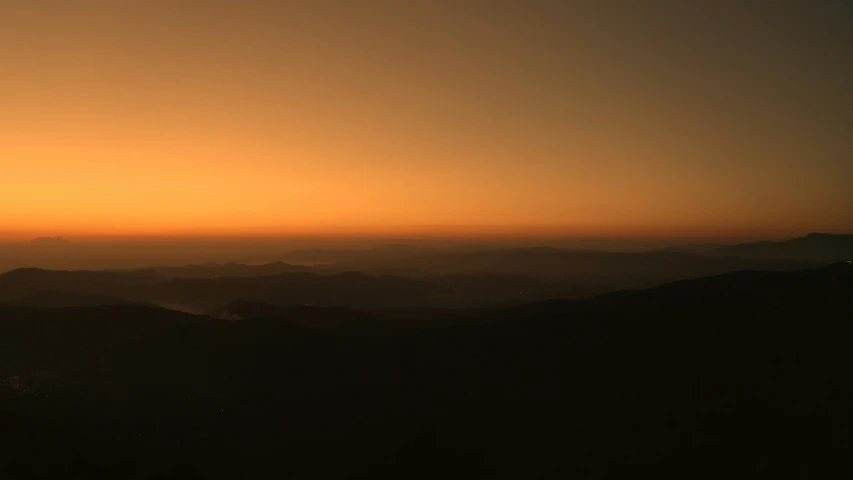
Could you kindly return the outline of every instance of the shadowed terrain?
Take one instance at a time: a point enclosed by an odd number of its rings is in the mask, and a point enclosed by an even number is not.
[[[843,263],[797,272],[745,271],[572,301],[558,300],[501,309],[473,311],[424,327],[400,329],[391,309],[378,313],[311,307],[278,307],[247,303],[230,306],[243,318],[226,320],[134,305],[63,308],[4,307],[0,312],[0,377],[6,378],[2,402],[7,471],[14,475],[158,476],[223,478],[284,470],[350,478],[432,478],[435,474],[469,478],[514,478],[537,475],[609,478],[642,472],[660,477],[823,478],[848,464],[852,384],[849,378],[853,266]]]

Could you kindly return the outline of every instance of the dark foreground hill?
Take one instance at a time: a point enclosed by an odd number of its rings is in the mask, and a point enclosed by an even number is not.
[[[413,332],[366,336],[314,328],[286,318],[293,311],[263,313],[264,306],[253,305],[258,318],[228,321],[139,306],[55,309],[0,308],[0,378],[6,378],[0,405],[5,471],[10,479],[42,476],[132,478],[262,478],[285,475],[307,478],[621,478],[638,475],[662,478],[843,478],[849,464],[853,386],[848,370],[851,363],[853,265],[840,264],[801,272],[742,272],[584,300],[546,302],[497,311],[477,311],[457,323]],[[347,310],[323,309],[324,321],[379,323],[389,320]]]

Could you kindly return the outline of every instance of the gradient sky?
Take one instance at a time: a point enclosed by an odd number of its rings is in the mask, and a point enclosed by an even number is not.
[[[789,233],[853,231],[853,5],[841,0],[506,1],[262,0],[0,0],[0,231],[7,235],[245,235],[386,233],[555,232],[573,235]]]

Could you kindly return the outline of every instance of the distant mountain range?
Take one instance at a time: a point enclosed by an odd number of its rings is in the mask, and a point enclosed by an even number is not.
[[[122,272],[100,271],[65,271],[24,268],[11,271],[0,275],[0,302],[46,292],[55,292],[70,293],[82,295],[96,295],[126,298],[135,298],[140,290],[166,281],[168,278],[151,269]]]
[[[767,241],[729,245],[697,245],[668,249],[670,251],[677,251],[688,253],[755,259],[798,259],[826,263],[853,260],[853,235],[841,234],[812,233],[806,236],[782,241]]]
[[[361,308],[428,304],[441,294],[450,292],[435,283],[388,276],[378,277],[352,272],[334,275],[324,276],[307,273],[287,273],[276,275],[243,278],[227,277],[212,279],[195,279],[177,278],[151,287],[144,292],[145,297],[158,303],[181,304],[188,305],[206,312],[215,311],[224,304],[240,300],[264,302],[282,306],[294,305],[345,306]]]
[[[40,292],[9,300],[4,304],[8,306],[23,306],[53,308],[58,307],[83,307],[106,306],[129,305],[144,305],[155,306],[146,302],[129,300],[122,298],[99,295],[89,295],[64,292],[40,291]]]
[[[243,318],[223,320],[137,305],[56,308],[0,307],[0,434],[5,446],[5,470],[13,479],[27,475],[106,477],[132,464],[136,475],[152,479],[187,472],[207,478],[259,477],[285,466],[323,478],[434,478],[450,471],[456,478],[550,478],[556,471],[568,478],[626,478],[641,471],[663,478],[777,478],[847,478],[850,472],[848,424],[853,388],[849,373],[853,327],[848,314],[853,296],[853,264],[843,262],[819,268],[788,272],[742,271],[576,300],[553,300],[500,309],[464,311],[457,318],[429,309],[417,329],[400,329],[393,310],[375,313],[336,308],[270,306],[246,302],[228,305]],[[48,457],[31,445],[52,449]]]
[[[232,277],[250,277],[274,275],[286,273],[300,273],[313,272],[312,268],[302,265],[293,265],[281,262],[253,265],[234,263],[221,264],[213,263],[180,266],[171,266],[153,267],[153,270],[166,277],[173,278],[209,278]]]
[[[193,313],[214,313],[234,301],[250,301],[281,306],[305,305],[351,307],[365,309],[423,307],[497,307],[553,298],[574,299],[622,289],[644,288],[675,280],[700,277],[741,270],[786,271],[818,266],[821,262],[801,259],[753,258],[667,251],[642,253],[624,253],[566,250],[551,248],[526,248],[459,253],[447,252],[394,257],[393,263],[373,263],[362,265],[370,274],[347,270],[348,265],[317,265],[312,267],[279,262],[259,265],[230,264],[205,264],[118,271],[58,271],[38,269],[18,269],[0,275],[0,302],[8,303],[27,297],[32,304],[42,299],[46,305],[58,306],[64,301],[70,306],[83,300],[69,297],[64,300],[58,294],[69,294],[154,303]],[[412,276],[390,275],[389,271],[415,272]],[[393,250],[401,255],[418,249],[400,248]]]

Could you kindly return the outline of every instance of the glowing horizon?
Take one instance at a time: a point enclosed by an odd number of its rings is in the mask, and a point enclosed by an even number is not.
[[[849,37],[833,8],[788,5],[773,12],[751,5],[686,7],[674,19],[662,7],[625,5],[621,8],[542,3],[486,6],[476,2],[374,2],[369,9],[350,3],[246,1],[157,3],[84,0],[72,2],[12,2],[0,8],[0,55],[9,74],[0,78],[0,239],[46,236],[374,236],[402,234],[436,236],[751,236],[853,231],[853,147],[848,140],[851,111]],[[747,14],[759,15],[751,27],[731,20]]]

